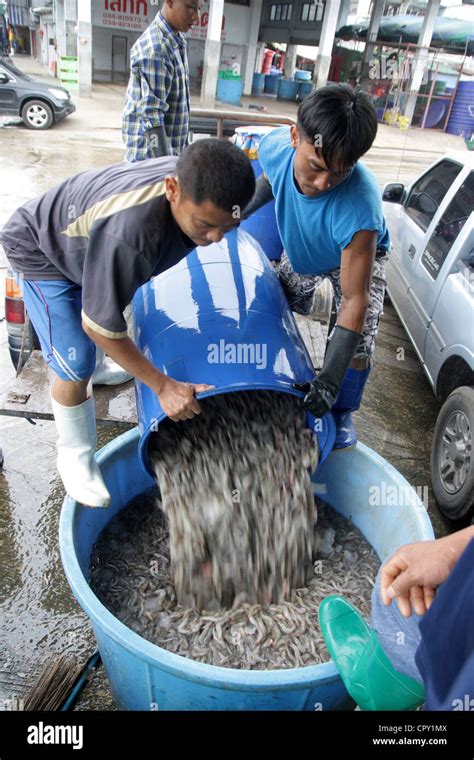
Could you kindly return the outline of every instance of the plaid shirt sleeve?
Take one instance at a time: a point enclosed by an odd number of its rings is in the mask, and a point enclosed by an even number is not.
[[[148,54],[141,51],[132,63],[131,69],[137,89],[136,93],[138,106],[143,128],[145,131],[154,127],[164,125],[164,116],[169,107],[167,100],[172,84],[172,74],[167,61],[160,57],[150,58]]]

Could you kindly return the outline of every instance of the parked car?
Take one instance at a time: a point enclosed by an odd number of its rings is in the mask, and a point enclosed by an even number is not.
[[[75,106],[72,102],[70,94],[66,89],[52,82],[51,84],[33,79],[18,69],[9,58],[2,56],[0,60],[0,116],[7,115],[21,117],[26,126],[30,129],[42,130],[50,128],[56,123],[75,111]]]
[[[408,188],[398,182],[385,185],[383,193],[384,211],[393,244],[387,267],[387,282],[389,296],[414,347],[434,392],[442,405],[435,426],[431,452],[431,477],[434,496],[443,514],[453,520],[465,518],[472,512],[474,504],[474,462],[472,452],[474,425],[474,154],[467,152],[454,152],[446,155],[431,166]]]

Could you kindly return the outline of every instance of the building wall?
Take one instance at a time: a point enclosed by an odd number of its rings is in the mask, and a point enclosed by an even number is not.
[[[326,0],[276,0],[263,0],[262,13],[259,37],[262,41],[307,45],[315,45],[319,43]]]
[[[151,23],[157,12],[157,6],[152,6],[149,2],[140,4],[140,13],[129,13],[134,8],[131,0],[114,3],[113,0],[97,0],[93,7],[93,81],[112,82],[112,37],[116,35],[125,37],[127,41],[126,66],[122,78],[125,82],[128,78],[130,49],[142,32]],[[249,7],[224,3],[224,20],[222,32],[221,68],[230,68],[233,63],[239,63],[242,74],[246,61],[251,15]],[[196,91],[201,83],[205,41],[208,25],[209,3],[203,2],[200,26],[192,29],[188,34],[188,53],[191,88]],[[125,8],[128,12],[121,12],[116,8]],[[114,76],[116,81],[120,81],[121,77]]]
[[[113,79],[118,82],[128,80],[130,55],[130,49],[139,37],[142,32],[132,32],[121,29],[111,29],[95,26],[92,31],[93,39],[93,59],[92,63],[93,69],[93,80],[99,82],[111,82]],[[112,73],[112,40],[113,36],[126,37],[126,52],[124,66],[119,65],[121,62],[119,57],[116,58],[116,71]]]
[[[194,40],[192,39],[188,41],[188,57],[190,76],[191,91],[198,92],[202,78],[202,72],[204,57],[205,42],[200,40]],[[230,69],[236,62],[240,67],[240,72],[243,77],[246,62],[247,50],[247,46],[223,43],[221,47],[220,65],[219,69]]]

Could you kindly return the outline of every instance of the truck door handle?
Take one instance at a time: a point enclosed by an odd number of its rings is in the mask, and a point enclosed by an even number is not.
[[[414,259],[416,252],[416,250],[413,244],[410,244],[409,248],[408,249],[408,254],[411,259]]]

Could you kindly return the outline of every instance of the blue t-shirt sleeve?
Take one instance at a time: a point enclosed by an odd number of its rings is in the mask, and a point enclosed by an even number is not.
[[[381,193],[375,181],[363,175],[346,190],[344,203],[338,205],[338,212],[337,217],[334,221],[334,234],[337,245],[343,250],[349,246],[355,234],[363,230],[373,230],[379,233],[379,239],[385,233],[386,227],[382,211]]]

